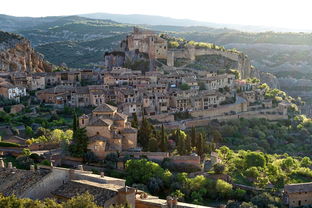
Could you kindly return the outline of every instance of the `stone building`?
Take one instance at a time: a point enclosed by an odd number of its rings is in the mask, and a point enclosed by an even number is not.
[[[308,205],[312,205],[312,184],[311,182],[309,183],[289,184],[284,186],[284,202],[290,207],[299,207]]]
[[[87,115],[82,115],[79,119],[79,124],[80,128],[86,127],[87,135],[90,140],[88,147],[96,156],[100,158],[104,158],[108,153],[115,152],[119,152],[127,150],[132,148],[136,148],[137,144],[137,130],[131,127],[131,124],[127,120],[127,115],[117,112],[117,107],[112,106],[107,104],[103,104],[94,109],[91,114]]]
[[[168,51],[167,41],[151,31],[145,30],[135,27],[134,28],[133,33],[127,36],[126,40],[122,43],[122,45],[126,51],[133,51],[137,50],[140,52],[148,54],[150,59],[167,59],[167,49]]]
[[[0,80],[0,95],[1,95],[9,99],[16,100],[14,101],[20,102],[20,98],[27,95],[26,88],[24,87],[19,87],[14,85],[9,82],[2,80]]]

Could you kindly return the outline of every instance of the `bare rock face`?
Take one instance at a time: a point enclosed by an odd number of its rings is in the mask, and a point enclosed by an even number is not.
[[[278,80],[276,76],[270,73],[266,72],[260,72],[260,78],[261,82],[266,83],[268,84],[270,88],[280,88],[279,80]]]
[[[18,35],[10,33],[0,31],[0,71],[9,72],[25,72],[29,73],[40,72],[48,72],[52,71],[52,64],[48,63],[49,62],[44,61],[43,56],[36,52],[34,50],[31,46],[30,42],[26,39]]]

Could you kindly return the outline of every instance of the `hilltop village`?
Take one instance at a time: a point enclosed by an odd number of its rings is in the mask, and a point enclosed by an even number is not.
[[[67,200],[88,190],[98,205],[106,207],[126,203],[132,207],[200,207],[199,205],[177,202],[178,199],[204,205],[207,201],[204,196],[211,196],[213,200],[228,199],[243,200],[245,194],[251,192],[250,196],[274,188],[284,189],[282,200],[291,207],[310,204],[311,183],[286,185],[270,178],[265,181],[260,181],[259,176],[268,177],[269,173],[260,173],[254,170],[251,164],[246,165],[246,181],[232,180],[230,176],[224,173],[226,164],[234,157],[248,161],[252,156],[257,157],[260,171],[266,171],[266,163],[288,159],[271,154],[264,157],[263,153],[244,151],[236,153],[226,147],[216,146],[222,136],[218,132],[212,134],[213,142],[204,141],[202,133],[196,133],[195,129],[214,123],[236,120],[243,122],[247,119],[262,119],[266,121],[286,121],[300,113],[301,99],[291,97],[282,91],[272,88],[260,80],[256,70],[244,54],[235,50],[229,50],[210,44],[192,42],[157,34],[151,31],[136,28],[121,42],[119,48],[104,54],[102,68],[74,70],[62,67],[47,71],[28,71],[4,70],[0,71],[1,119],[0,133],[2,137],[0,151],[6,160],[0,160],[0,192],[7,196],[14,192],[20,198],[43,199],[52,195],[59,201]],[[18,183],[7,183],[3,178],[12,177],[13,172],[22,180],[25,187]],[[303,164],[301,168],[310,168],[312,163],[309,159],[305,164],[299,158],[293,161],[297,164]],[[19,164],[18,158],[22,158],[25,170],[16,169],[15,164]],[[17,122],[8,115],[18,115],[22,112],[25,113]],[[197,179],[205,184],[205,191],[195,185]],[[283,169],[283,176],[291,177],[292,172]],[[165,133],[170,131],[173,139],[165,140]],[[209,192],[207,187],[217,190],[217,197]],[[126,181],[117,176],[123,176],[132,187],[126,186]],[[195,194],[189,193],[188,186],[194,189]],[[306,196],[299,195],[303,186]],[[175,174],[161,167],[170,167]],[[278,173],[268,168],[272,176]],[[12,161],[8,160],[13,155],[17,159]],[[76,170],[56,166],[74,167]],[[38,156],[31,158],[31,151]],[[52,115],[47,121],[43,121],[48,115]],[[144,143],[144,137],[152,137]],[[105,175],[109,169],[111,178]],[[142,164],[146,165],[144,169],[140,169]],[[65,118],[58,118],[61,113]],[[174,184],[177,179],[181,184]],[[302,118],[302,123],[308,119]],[[148,196],[146,189],[150,191]],[[166,190],[163,194],[160,190]]]

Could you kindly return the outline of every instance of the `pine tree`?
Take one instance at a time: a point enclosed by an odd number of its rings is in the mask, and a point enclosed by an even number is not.
[[[167,136],[165,134],[164,127],[163,124],[161,128],[160,141],[160,150],[163,152],[167,152],[168,150],[168,143]]]
[[[196,147],[196,131],[195,127],[192,127],[191,132],[191,145],[192,147]]]
[[[138,128],[139,124],[137,115],[138,114],[134,113],[131,115],[133,116],[133,120],[131,122],[131,126],[134,128]]]

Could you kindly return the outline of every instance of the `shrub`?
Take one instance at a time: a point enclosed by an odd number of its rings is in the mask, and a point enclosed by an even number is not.
[[[0,147],[20,147],[20,144],[9,142],[1,142],[0,140]]]
[[[224,173],[225,169],[225,166],[223,164],[219,163],[215,164],[213,167],[214,171],[216,174],[220,174]]]

